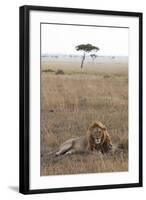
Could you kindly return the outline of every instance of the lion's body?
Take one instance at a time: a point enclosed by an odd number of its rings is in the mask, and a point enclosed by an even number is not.
[[[89,150],[88,146],[88,142],[87,137],[83,136],[82,137],[72,138],[68,140],[61,145],[59,149],[56,153],[56,155],[66,154],[77,153],[85,152]]]
[[[58,152],[57,150],[56,155],[68,154],[84,152],[92,151],[94,150],[99,151],[102,153],[106,153],[111,150],[112,146],[111,140],[106,128],[100,121],[96,121],[89,127],[86,135],[81,137],[73,138],[70,139],[66,141],[60,146]]]

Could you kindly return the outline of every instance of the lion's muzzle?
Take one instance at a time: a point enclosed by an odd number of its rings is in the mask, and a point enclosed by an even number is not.
[[[101,143],[101,139],[99,138],[100,139],[95,139],[95,144],[100,144]]]

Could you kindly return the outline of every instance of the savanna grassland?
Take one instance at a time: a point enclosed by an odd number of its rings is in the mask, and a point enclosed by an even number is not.
[[[61,61],[58,59],[54,59],[54,60],[42,62],[41,67],[41,171],[40,169],[41,176],[52,175],[88,173],[108,172],[127,171],[128,169],[128,63],[109,62],[96,63],[90,62],[85,62],[83,69],[80,68],[80,63],[78,62]],[[82,154],[54,157],[48,153],[54,151],[63,143],[63,142],[72,137],[85,135],[88,127],[94,120],[99,120],[105,124],[111,137],[113,144],[118,150],[111,154],[102,155],[96,152],[87,154]]]

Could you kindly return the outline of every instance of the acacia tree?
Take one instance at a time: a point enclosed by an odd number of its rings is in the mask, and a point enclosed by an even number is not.
[[[82,70],[83,66],[86,54],[87,53],[95,51],[96,53],[99,49],[99,48],[90,44],[81,44],[75,47],[77,51],[83,51],[84,52],[83,55],[81,63],[81,68]]]

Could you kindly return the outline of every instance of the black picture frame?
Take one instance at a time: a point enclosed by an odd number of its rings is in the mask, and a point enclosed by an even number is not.
[[[19,23],[20,31],[20,72],[20,119],[19,123],[20,125],[19,144],[19,152],[20,158],[19,167],[20,171],[19,176],[19,189],[20,193],[25,194],[47,193],[58,192],[80,191],[87,190],[111,189],[119,188],[142,187],[143,178],[142,167],[142,108],[142,20],[143,18],[142,13],[134,12],[113,11],[101,10],[80,9],[74,8],[53,7],[33,6],[21,6],[20,9],[20,25]],[[29,143],[30,138],[29,135],[30,119],[29,115],[30,109],[29,97],[30,92],[29,83],[29,61],[30,57],[29,52],[29,44],[30,40],[29,35],[29,22],[30,12],[31,10],[51,12],[53,11],[57,12],[72,13],[95,14],[96,15],[102,14],[103,15],[124,16],[131,17],[139,17],[139,182],[137,183],[122,184],[106,185],[88,186],[74,187],[47,189],[37,189],[31,190],[29,187],[29,176],[30,178],[29,165],[29,148],[30,150]]]

